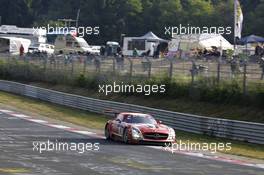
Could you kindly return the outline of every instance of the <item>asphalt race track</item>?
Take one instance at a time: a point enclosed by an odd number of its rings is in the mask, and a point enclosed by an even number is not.
[[[146,146],[126,145],[120,143],[110,142],[98,137],[88,136],[59,129],[28,121],[20,118],[16,118],[0,112],[0,174],[2,175],[10,173],[22,175],[24,174],[29,175],[94,175],[106,174],[113,175],[135,175],[139,174],[146,175],[162,175],[160,174],[177,175],[264,175],[264,169],[239,165],[213,160],[179,154],[174,154]],[[74,143],[99,143],[100,150],[86,151],[80,154],[76,151],[53,151],[40,153],[33,149],[33,142],[40,141],[46,142],[47,140]]]

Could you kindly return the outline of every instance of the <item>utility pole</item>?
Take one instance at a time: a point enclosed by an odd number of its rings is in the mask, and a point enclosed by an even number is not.
[[[124,48],[123,47],[123,40],[126,35],[127,34],[122,33],[120,36],[120,47]]]
[[[234,56],[236,53],[236,39],[237,25],[237,0],[234,0]]]

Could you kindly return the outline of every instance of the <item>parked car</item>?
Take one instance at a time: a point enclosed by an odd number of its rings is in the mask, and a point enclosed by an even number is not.
[[[101,46],[91,46],[92,52],[93,53],[96,55],[100,55],[100,52]]]
[[[40,43],[36,44],[30,45],[28,50],[30,50],[27,52],[32,53],[44,52],[47,53],[49,55],[55,54],[54,53],[54,45],[42,43]]]

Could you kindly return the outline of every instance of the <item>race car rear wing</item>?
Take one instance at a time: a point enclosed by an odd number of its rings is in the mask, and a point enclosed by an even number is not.
[[[110,109],[106,109],[102,112],[105,114],[111,115],[115,117],[122,112],[116,110]]]

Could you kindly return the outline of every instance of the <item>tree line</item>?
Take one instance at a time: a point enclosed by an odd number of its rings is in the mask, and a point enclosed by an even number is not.
[[[233,26],[233,0],[67,0],[63,1],[53,0],[0,0],[0,15],[2,24],[15,25],[22,27],[45,26],[48,24],[55,24],[59,18],[69,18],[76,19],[78,9],[80,9],[79,26],[100,26],[100,36],[88,36],[89,43],[98,44],[102,44],[106,41],[111,40],[120,41],[120,36],[123,32],[127,36],[139,36],[144,34],[149,31],[152,31],[161,37],[167,38],[168,36],[164,35],[164,26],[179,26],[179,24],[201,27],[206,26],[222,27]],[[240,0],[244,15],[243,36],[254,34],[264,36],[264,32],[262,28],[264,25],[264,0]],[[232,41],[233,36],[230,35],[226,38]]]

